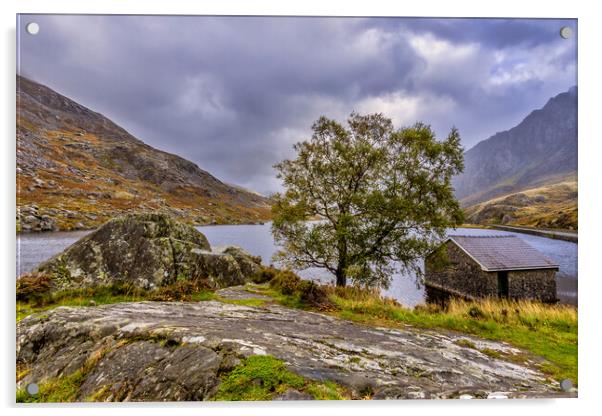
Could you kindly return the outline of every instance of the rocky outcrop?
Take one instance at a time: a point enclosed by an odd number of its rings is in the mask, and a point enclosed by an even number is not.
[[[261,266],[261,257],[257,256],[251,256],[245,251],[239,247],[233,246],[229,246],[217,250],[223,254],[231,256],[235,259],[241,271],[244,276],[252,276],[260,272]]]
[[[123,401],[203,400],[212,399],[220,383],[220,375],[227,374],[242,358],[252,355],[271,355],[285,362],[289,370],[311,380],[322,381],[330,380],[348,388],[357,399],[368,395],[376,399],[455,398],[461,395],[482,398],[502,395],[506,397],[554,397],[563,395],[559,388],[547,382],[545,376],[534,368],[493,357],[478,351],[485,348],[505,354],[523,353],[505,344],[454,334],[366,327],[325,315],[287,308],[268,303],[261,308],[209,301],[194,303],[168,303],[152,302],[126,303],[82,308],[62,307],[25,318],[17,324],[17,365],[25,376],[17,383],[21,388],[32,382],[41,383],[53,379],[69,377],[79,371],[76,400]],[[298,392],[287,392],[274,399],[304,399]],[[466,347],[466,338],[478,348]],[[230,287],[223,295],[233,292]]]
[[[17,222],[17,232],[42,231],[57,231],[58,227],[54,218],[55,211],[49,210],[40,210],[37,205],[33,204],[29,206],[22,207],[18,209]]]
[[[38,267],[36,272],[49,275],[53,278],[53,289],[66,289],[97,286],[128,282],[145,289],[152,289],[173,283],[178,279],[195,280],[205,280],[213,287],[222,287],[243,284],[259,269],[261,259],[251,256],[240,248],[230,247],[218,252],[212,252],[208,241],[204,235],[193,227],[176,221],[164,214],[147,213],[145,214],[129,214],[111,220],[95,231],[78,241],[61,253]]]

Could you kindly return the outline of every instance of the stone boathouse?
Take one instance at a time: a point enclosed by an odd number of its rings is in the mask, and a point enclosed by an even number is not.
[[[470,299],[489,297],[497,297],[515,299],[536,299],[545,302],[557,302],[555,276],[560,266],[518,237],[510,235],[505,236],[450,236],[442,245],[427,256],[425,260],[425,284],[427,292],[427,299],[438,300],[452,295]]]

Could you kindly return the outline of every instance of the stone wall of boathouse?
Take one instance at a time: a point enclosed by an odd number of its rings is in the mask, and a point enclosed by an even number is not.
[[[482,270],[481,266],[452,241],[448,241],[425,259],[425,284],[427,291],[427,299],[441,300],[441,293],[472,299],[477,298],[498,297],[498,272],[487,272]],[[553,302],[557,301],[556,290],[556,269],[540,269],[536,270],[528,270],[508,271],[508,298],[513,299],[526,299],[539,300],[545,302]]]
[[[530,270],[508,271],[508,280],[509,298],[514,299],[526,299],[539,300],[545,302],[554,302],[557,300],[556,291],[556,269],[540,269],[538,270]]]
[[[449,292],[454,295],[470,298],[497,296],[498,291],[497,284],[497,274],[483,271],[480,265],[469,256],[452,241],[447,241],[444,245],[430,255],[425,258],[425,286]],[[445,251],[442,256],[440,250]]]

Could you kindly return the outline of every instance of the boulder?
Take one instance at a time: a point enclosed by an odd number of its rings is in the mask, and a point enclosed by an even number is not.
[[[242,273],[246,276],[253,276],[261,271],[261,262],[262,260],[260,256],[253,256],[248,253],[241,248],[236,246],[228,246],[219,250],[221,253],[226,254],[231,256],[235,259],[238,264],[240,268]]]
[[[37,272],[48,274],[53,278],[53,290],[99,286],[127,282],[145,289],[152,289],[173,283],[178,279],[207,280],[213,287],[223,287],[244,284],[254,271],[249,264],[251,257],[241,249],[218,252],[212,252],[209,242],[203,234],[190,225],[177,222],[167,215],[159,213],[138,213],[126,215],[112,219],[96,230],[78,241],[61,253],[38,267]]]

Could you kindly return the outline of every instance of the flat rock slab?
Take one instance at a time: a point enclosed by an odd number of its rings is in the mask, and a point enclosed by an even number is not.
[[[20,386],[54,377],[69,375],[91,360],[95,363],[81,386],[78,399],[117,400],[204,400],[214,394],[219,383],[219,374],[232,368],[244,356],[269,354],[283,360],[292,371],[314,380],[333,380],[347,387],[358,397],[369,394],[376,399],[453,398],[464,397],[485,398],[493,393],[510,397],[557,397],[566,395],[557,387],[547,382],[544,375],[532,368],[490,357],[475,349],[456,345],[459,339],[468,338],[478,347],[507,352],[514,351],[508,344],[480,340],[459,335],[411,329],[399,330],[363,326],[322,314],[290,309],[271,304],[260,308],[210,301],[194,303],[175,303],[153,302],[123,303],[84,308],[62,307],[23,319],[17,326],[17,363],[31,370],[20,382]]]

